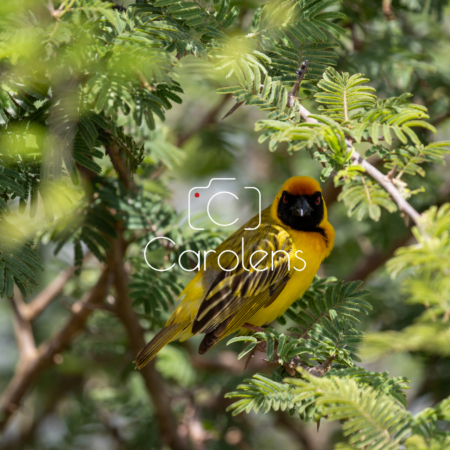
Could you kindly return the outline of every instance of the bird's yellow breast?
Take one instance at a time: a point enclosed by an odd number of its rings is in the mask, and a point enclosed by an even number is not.
[[[304,294],[312,282],[323,259],[327,245],[323,237],[319,233],[301,232],[296,231],[290,235],[293,238],[295,250],[291,257],[291,266],[292,270],[290,279],[280,294],[273,303],[266,307],[261,308],[249,321],[252,325],[260,326],[273,321],[282,314],[299,298]],[[298,271],[293,268],[303,269],[302,271]],[[295,257],[295,252],[297,255],[301,260]]]

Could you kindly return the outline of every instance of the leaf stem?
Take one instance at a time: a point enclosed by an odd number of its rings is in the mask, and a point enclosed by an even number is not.
[[[347,123],[348,119],[348,115],[347,100],[346,93],[346,89],[344,86],[343,104],[344,102],[344,119]]]
[[[372,198],[371,200],[370,192],[366,183],[364,176],[361,177],[363,183],[366,194],[367,197],[370,205],[373,205]]]

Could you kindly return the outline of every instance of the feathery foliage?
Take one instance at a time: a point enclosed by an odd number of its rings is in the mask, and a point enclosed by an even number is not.
[[[428,237],[421,235],[415,226],[413,232],[418,244],[399,249],[387,265],[387,269],[393,278],[401,278],[400,285],[406,301],[411,304],[420,304],[426,308],[417,319],[415,323],[398,332],[389,331],[369,334],[366,341],[366,352],[372,356],[393,352],[414,351],[424,350],[428,352],[444,355],[448,355],[448,344],[450,340],[450,328],[447,323],[450,313],[449,293],[450,289],[449,271],[450,251],[450,204],[446,203],[439,208],[435,207],[430,208],[423,216],[423,223]]]
[[[343,421],[343,433],[348,436],[351,448],[374,450],[380,448],[398,449],[401,444],[418,445],[422,442],[447,442],[448,434],[437,431],[437,420],[449,421],[448,410],[448,399],[432,408],[427,409],[415,416],[405,409],[406,400],[402,390],[406,387],[404,378],[389,378],[387,373],[382,374],[356,369],[332,370],[323,377],[313,376],[303,369],[298,368],[301,378],[288,378],[280,382],[258,374],[244,384],[238,385],[238,391],[227,394],[227,398],[241,398],[228,408],[235,414],[260,410],[265,413],[272,409],[276,411],[289,409],[292,414],[298,413],[302,417],[316,422],[325,416],[329,421],[338,420]],[[305,417],[305,409],[310,409]]]
[[[3,219],[0,222],[0,233],[1,237],[0,246],[0,295],[11,298],[14,293],[14,283],[19,288],[23,296],[26,296],[28,292],[33,292],[33,287],[37,285],[35,271],[39,270],[43,272],[44,268],[41,263],[41,259],[31,247],[31,243],[27,242],[25,236],[14,226]]]
[[[352,66],[370,75],[335,71],[339,56],[356,59],[365,50],[356,48],[359,34],[367,40],[389,26],[378,22],[376,31],[364,28],[380,5],[376,4],[364,20],[353,21],[353,13],[364,6],[354,2],[351,8],[337,0],[272,1],[258,7],[249,2],[243,11],[229,1],[139,0],[128,8],[98,0],[72,0],[65,2],[24,2],[0,7],[0,60],[2,71],[0,94],[0,296],[12,298],[16,285],[24,297],[37,285],[37,271],[44,268],[31,240],[38,242],[38,250],[50,241],[55,255],[73,257],[76,273],[84,275],[83,258],[88,251],[105,265],[111,265],[112,243],[119,245],[130,262],[129,296],[138,315],[153,329],[160,326],[188,278],[184,271],[195,271],[202,262],[202,250],[214,248],[225,236],[220,230],[186,232],[186,218],[168,203],[167,172],[182,165],[186,155],[176,145],[173,130],[163,125],[168,111],[182,103],[186,80],[178,74],[185,56],[203,58],[218,75],[230,78],[229,86],[220,78],[218,94],[232,94],[238,105],[267,112],[266,118],[256,123],[260,144],[267,141],[272,152],[285,142],[289,153],[305,150],[323,166],[322,181],[332,177],[349,216],[383,222],[382,209],[391,214],[400,209],[382,184],[371,178],[352,156],[360,149],[364,159],[376,154],[387,179],[406,200],[423,190],[411,176],[423,177],[433,164],[444,164],[450,141],[428,142],[428,134],[437,132],[426,106],[435,102],[419,99],[416,105],[397,79],[409,79],[413,70],[428,71],[438,64],[417,60],[427,42],[414,42],[394,56],[385,52],[383,41],[365,46],[374,49],[373,61],[360,60]],[[228,408],[232,413],[287,411],[305,421],[340,420],[349,443],[336,448],[395,449],[447,448],[450,438],[440,425],[450,420],[448,398],[414,416],[406,410],[407,379],[358,368],[361,342],[366,355],[408,351],[450,356],[449,315],[450,206],[446,204],[423,213],[424,234],[412,229],[418,244],[398,250],[387,266],[390,275],[399,279],[405,302],[425,308],[415,323],[401,330],[362,334],[359,319],[373,308],[363,297],[368,291],[359,290],[361,283],[316,278],[306,293],[278,321],[287,331],[272,328],[228,341],[248,343],[238,359],[264,347],[272,374],[256,374],[226,396],[238,400]],[[168,379],[186,387],[195,374],[182,348],[171,347],[157,365]],[[395,89],[389,93],[382,85],[387,65],[396,65]],[[413,1],[404,1],[395,8],[412,11],[426,8]],[[129,416],[137,423],[135,411],[143,407],[122,398],[121,407],[133,409]],[[442,16],[443,1],[427,2],[431,13]],[[168,271],[154,272],[143,262],[144,247],[146,262]],[[356,51],[347,52],[350,28]],[[305,105],[309,100],[314,112],[305,120]],[[142,445],[162,446],[153,436]],[[308,61],[306,75],[297,71]],[[108,354],[119,354],[120,342]],[[445,91],[445,78],[435,81]],[[435,94],[441,104],[449,97]],[[383,12],[392,4],[383,1]],[[83,275],[74,284],[83,285]],[[385,40],[398,42],[390,34]]]
[[[432,143],[426,146],[422,143],[413,128],[418,127],[434,132],[435,128],[425,120],[429,118],[423,106],[409,103],[409,94],[384,100],[377,100],[372,87],[363,85],[368,79],[359,74],[351,76],[347,73],[341,74],[328,67],[318,85],[320,91],[315,94],[322,115],[310,115],[310,122],[300,122],[297,103],[285,114],[277,113],[268,119],[258,121],[255,127],[257,131],[263,130],[260,142],[270,139],[269,148],[274,151],[282,141],[288,143],[288,151],[293,152],[305,149],[324,166],[321,177],[324,182],[335,170],[335,183],[344,187],[338,199],[345,201],[349,216],[356,214],[357,220],[362,220],[367,213],[372,220],[379,221],[381,214],[381,207],[392,213],[396,211],[397,207],[383,187],[363,175],[364,170],[352,161],[348,146],[361,142],[370,142],[374,146],[366,152],[366,156],[378,153],[395,177],[393,182],[402,192],[406,198],[421,191],[420,189],[412,191],[406,187],[407,183],[402,180],[402,176],[420,174],[423,178],[425,171],[421,164],[428,162],[442,163],[444,157],[449,151],[449,142],[445,141]],[[400,144],[399,148],[389,149],[393,142],[396,138]]]
[[[327,416],[328,420],[345,420],[343,427],[344,436],[349,436],[349,444],[359,449],[374,449],[378,448],[397,449],[399,445],[411,431],[410,424],[411,419],[410,414],[401,407],[392,399],[367,386],[363,388],[353,379],[333,377],[318,378],[305,373],[303,379],[286,380],[295,387],[291,390],[297,403],[303,399],[314,396],[323,416]]]

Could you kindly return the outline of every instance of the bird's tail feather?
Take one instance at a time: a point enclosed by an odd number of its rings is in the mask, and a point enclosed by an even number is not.
[[[161,349],[175,338],[179,333],[185,329],[189,325],[186,323],[179,324],[171,324],[167,326],[160,330],[148,344],[139,352],[134,361],[138,369],[141,369],[152,360]]]

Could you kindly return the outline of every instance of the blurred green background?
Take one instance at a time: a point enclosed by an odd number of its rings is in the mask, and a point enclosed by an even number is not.
[[[5,431],[0,449],[163,449],[155,421],[155,412],[146,395],[143,380],[133,367],[123,328],[108,311],[98,310],[90,318],[86,329],[43,375]],[[227,119],[222,118],[235,102],[230,97],[218,95],[215,91],[225,83],[222,72],[216,71],[208,61],[189,56],[179,62],[176,72],[184,91],[183,102],[168,112],[165,123],[158,123],[156,131],[142,133],[142,142],[157,155],[159,142],[167,141],[180,149],[172,165],[156,177],[147,176],[144,164],[137,176],[150,192],[162,193],[184,218],[188,191],[195,186],[206,186],[211,178],[237,178],[232,190],[239,195],[239,202],[230,202],[224,214],[221,205],[214,210],[218,220],[238,216],[245,221],[257,212],[256,197],[243,187],[254,186],[261,190],[263,208],[269,204],[284,181],[293,175],[307,175],[318,178],[323,167],[305,152],[289,155],[283,147],[272,153],[266,143],[260,144],[253,123],[267,116],[256,108],[241,107]],[[337,70],[365,74],[381,99],[411,91],[414,103],[425,105],[430,111],[430,122],[439,128],[438,140],[450,140],[450,8],[444,0],[411,0],[391,1],[345,1],[337,7],[349,17],[340,24],[347,30],[341,41]],[[205,356],[197,355],[198,338],[185,343],[170,345],[161,351],[156,365],[169,389],[172,408],[193,449],[298,449],[325,450],[341,439],[339,424],[322,422],[318,432],[316,424],[305,424],[283,412],[232,416],[224,410],[231,402],[223,396],[256,371],[262,372],[272,370],[257,356],[245,371],[243,362],[235,359],[242,346],[235,344],[227,348],[224,341]],[[380,221],[374,222],[367,218],[360,222],[348,217],[346,208],[337,199],[339,193],[329,180],[323,187],[331,222],[336,230],[335,248],[318,273],[344,280],[362,279],[371,293],[368,300],[375,309],[360,325],[366,332],[404,329],[422,312],[424,306],[405,304],[405,296],[385,272],[384,264],[398,247],[414,242],[401,216],[383,211]],[[450,395],[450,359],[416,351],[386,356],[363,354],[363,367],[409,377],[412,387],[407,393],[410,410],[417,411]],[[79,277],[69,279],[57,299],[44,312],[33,325],[38,344],[51,336],[69,315],[69,308],[95,281],[99,272],[98,263],[92,257]],[[411,202],[419,212],[450,199],[450,172],[445,166],[428,166],[427,177],[411,180],[410,188],[424,187],[425,191],[413,197]],[[14,371],[17,355],[9,303],[2,301],[0,305],[0,391],[5,388]],[[38,247],[47,270],[40,276],[36,294],[65,268],[72,264],[72,248],[64,247],[56,258],[52,252],[55,244],[44,241]],[[261,1],[231,1],[241,8],[239,23],[244,30]],[[312,108],[310,101],[304,98],[305,107]],[[197,223],[210,224],[200,216]],[[104,162],[104,170],[112,169]]]

